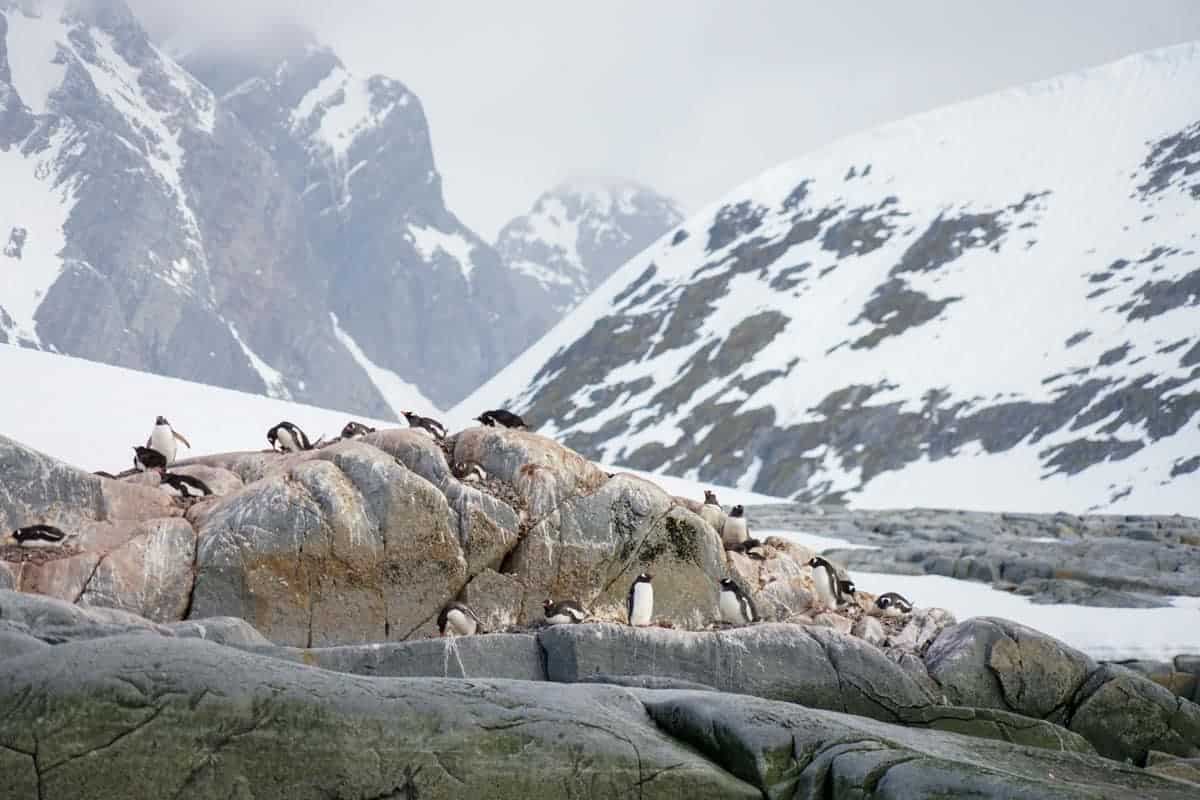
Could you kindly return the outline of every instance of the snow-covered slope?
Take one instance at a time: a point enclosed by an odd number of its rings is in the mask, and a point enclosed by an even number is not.
[[[683,219],[679,209],[671,200],[646,187],[631,181],[612,179],[578,179],[567,181],[538,197],[528,214],[513,219],[500,231],[496,248],[520,284],[525,312],[544,320],[538,333],[543,333],[622,265]]]
[[[809,500],[844,500],[863,506],[939,506],[1016,510],[1115,510],[1200,513],[1200,254],[1200,44],[1184,44],[934,111],[843,140],[756,178],[700,213],[632,260],[518,360],[464,402],[463,408],[502,398],[566,443],[596,459]]]

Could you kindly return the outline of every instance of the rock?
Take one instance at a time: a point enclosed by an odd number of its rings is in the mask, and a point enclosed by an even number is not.
[[[48,647],[47,643],[31,635],[26,626],[0,620],[0,659],[7,658],[13,658]]]
[[[219,644],[244,648],[263,647],[273,647],[272,643],[251,625],[244,620],[232,617],[213,617],[203,619],[170,623],[166,627],[179,637],[204,639]]]
[[[112,609],[84,608],[54,598],[20,592],[0,591],[0,619],[6,623],[20,625],[33,636],[52,645],[84,639],[103,638],[128,634],[170,635],[169,629],[134,615]]]
[[[712,633],[695,633],[602,624],[559,626],[542,631],[538,637],[546,656],[547,676],[550,681],[573,682],[589,680],[598,675],[618,675],[664,677],[697,683],[723,691],[800,703],[811,707],[841,710],[887,720],[899,720],[907,708],[928,705],[934,701],[911,677],[876,649],[858,640],[826,629],[771,623]]]
[[[1200,676],[1194,672],[1178,670],[1174,660],[1166,662],[1142,661],[1129,661],[1117,662],[1118,666],[1130,669],[1144,676],[1179,696],[1195,701],[1200,680]]]
[[[906,727],[926,728],[1066,752],[1095,753],[1095,749],[1083,736],[1048,721],[1033,719],[1010,712],[994,709],[967,708],[954,706],[930,706],[910,710],[903,721]]]
[[[1130,759],[1137,764],[1144,764],[1149,752],[1155,750],[1178,756],[1190,758],[1200,757],[1200,706],[1178,697],[1166,689],[1128,670],[1106,665],[1097,669],[1080,690],[1070,727],[1093,743],[1100,754],[1119,760]]]
[[[0,590],[13,590],[16,586],[16,578],[8,564],[0,561]]]
[[[1017,594],[1030,596],[1032,602],[1038,604],[1056,604],[1060,603],[1101,607],[1128,608],[1149,608],[1166,607],[1171,604],[1166,599],[1111,589],[1103,586],[1096,586],[1077,580],[1060,580],[1049,578],[1031,578],[1023,581],[1014,589]]]
[[[831,610],[823,610],[812,616],[812,624],[817,626],[830,628],[844,635],[850,635],[853,625],[852,621],[846,617]]]
[[[193,577],[192,564],[195,558],[196,534],[185,520],[173,518],[140,523],[129,541],[100,558],[77,601],[83,605],[92,605],[125,610],[156,622],[169,622],[177,620],[184,614],[190,601]]]
[[[463,591],[461,599],[475,611],[486,632],[502,631],[518,624],[524,606],[527,590],[522,580],[515,575],[498,573],[490,569],[486,569],[473,577]]]
[[[662,731],[695,747],[697,751],[761,791],[763,797],[894,798],[943,797],[1017,798],[1064,798],[1141,796],[1181,800],[1195,795],[1191,787],[1066,747],[1061,751],[986,739],[961,737],[948,732],[913,729],[834,712],[729,695],[663,691],[644,698],[647,711]]]
[[[863,616],[855,623],[851,632],[855,636],[875,646],[882,646],[886,638],[886,633],[881,622],[877,618],[868,616]]]
[[[237,616],[245,619],[275,642],[300,646],[351,641],[396,640],[432,630],[435,616],[445,602],[457,595],[466,581],[466,567],[444,496],[433,486],[375,447],[355,442],[343,442],[322,449],[283,472],[274,473],[211,505],[200,521],[196,584],[191,616]]]
[[[916,608],[909,617],[900,632],[888,638],[887,646],[917,653],[924,652],[925,648],[940,635],[943,630],[956,624],[954,616],[943,608]]]
[[[293,648],[277,648],[255,651],[333,671],[367,676],[512,679],[531,681],[545,681],[545,671],[542,664],[542,654],[535,637],[527,634],[490,634],[465,637],[453,637],[418,640],[400,643],[357,645],[307,649]]]
[[[515,681],[456,681],[437,679],[372,678],[334,673],[240,652],[197,639],[125,638],[72,644],[0,663],[0,743],[0,753],[21,756],[5,761],[0,792],[29,788],[55,800],[117,796],[136,800],[186,795],[197,800],[233,798],[384,797],[432,800],[473,797],[513,800],[520,798],[639,797],[645,800],[759,798],[761,793],[662,731],[647,717],[642,697],[625,688],[602,686],[563,686]]]
[[[1146,772],[1165,777],[1200,784],[1200,759],[1188,759],[1180,758],[1156,751],[1151,751],[1148,756]]]

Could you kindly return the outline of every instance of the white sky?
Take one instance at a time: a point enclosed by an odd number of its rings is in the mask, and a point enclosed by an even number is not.
[[[758,173],[843,135],[946,103],[1200,36],[1200,3],[1196,0],[1010,0],[1000,3],[923,0],[839,3],[798,0],[614,0],[589,4],[558,0],[400,2],[389,0],[131,0],[137,10],[225,38],[261,29],[263,20],[288,10],[313,26],[355,72],[381,72],[404,82],[424,101],[449,208],[483,236],[491,238],[503,223],[526,210],[541,191],[574,174],[630,177],[662,191],[691,211]]]

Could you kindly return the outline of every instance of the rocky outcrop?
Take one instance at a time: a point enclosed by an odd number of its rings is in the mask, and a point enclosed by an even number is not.
[[[760,699],[713,693],[519,681],[376,678],[339,674],[195,640],[149,636],[119,636],[32,649],[0,664],[0,795],[70,799],[95,796],[224,798],[249,794],[259,797],[523,798],[527,797],[756,798],[765,796],[918,797],[936,793],[982,797],[1075,797],[1144,795],[1168,800],[1192,797],[1197,786],[1091,755],[898,726],[852,715]]]

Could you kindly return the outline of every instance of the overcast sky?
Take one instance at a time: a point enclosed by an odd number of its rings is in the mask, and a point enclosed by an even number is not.
[[[406,83],[424,102],[449,208],[487,239],[508,219],[527,210],[538,194],[571,175],[630,177],[664,192],[690,212],[764,170],[849,133],[936,106],[1121,57],[1132,52],[1200,38],[1200,2],[1192,0],[1012,0],[985,3],[944,0],[839,3],[795,0],[608,0],[602,3],[546,0],[410,3],[384,0],[133,0],[141,14],[158,14],[225,39],[256,28],[285,11],[298,15],[356,71],[385,73]]]

